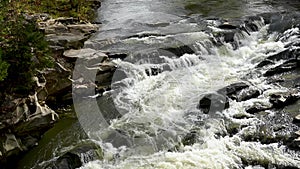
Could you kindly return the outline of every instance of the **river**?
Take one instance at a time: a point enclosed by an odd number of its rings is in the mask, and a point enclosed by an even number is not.
[[[295,12],[299,11],[300,3],[295,1],[249,0],[212,1],[200,0],[103,0],[97,19],[102,25],[99,31],[85,43],[85,47],[103,51],[128,54],[125,59],[117,59],[113,61],[117,66],[117,70],[112,78],[111,89],[92,102],[98,101],[98,107],[89,103],[76,103],[75,108],[81,126],[87,134],[86,138],[101,146],[103,153],[103,159],[87,161],[80,169],[132,169],[137,168],[152,169],[157,168],[166,169],[237,168],[258,169],[267,167],[271,168],[300,167],[300,158],[299,151],[288,150],[286,146],[275,142],[269,143],[263,143],[258,140],[244,139],[252,136],[258,130],[258,126],[266,125],[266,121],[260,116],[246,112],[245,108],[258,102],[267,104],[267,95],[278,92],[290,91],[290,88],[268,83],[268,78],[260,75],[268,69],[257,69],[257,64],[270,56],[284,51],[289,44],[299,41],[299,28],[287,29],[282,35],[275,31],[270,31],[270,25],[263,16],[281,17],[280,13]],[[197,108],[200,98],[208,93],[212,93],[223,87],[238,82],[244,82],[264,92],[259,97],[240,102],[230,99],[230,108],[221,111],[204,113]],[[242,29],[243,22],[254,16],[253,23],[257,29],[253,30]],[[237,126],[238,132],[230,132],[231,126]],[[104,111],[113,115],[101,117]],[[270,116],[275,112],[269,109],[266,113]],[[235,31],[234,36],[230,37],[231,30]],[[109,103],[103,102],[109,98]],[[279,34],[282,38],[278,39]]]

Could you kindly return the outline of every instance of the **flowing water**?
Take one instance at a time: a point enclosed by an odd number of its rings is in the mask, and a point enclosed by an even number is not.
[[[260,75],[267,69],[256,70],[255,66],[269,56],[280,52],[286,49],[286,45],[300,40],[297,35],[300,33],[298,28],[289,29],[283,33],[282,39],[278,40],[278,33],[269,31],[269,26],[263,18],[257,18],[254,24],[258,27],[258,31],[238,31],[234,37],[235,44],[226,42],[223,38],[219,44],[215,36],[225,31],[217,27],[225,20],[232,23],[240,23],[244,18],[264,13],[273,13],[285,11],[295,11],[299,9],[300,3],[292,1],[284,1],[280,2],[256,0],[252,1],[240,0],[222,1],[188,0],[103,0],[98,19],[103,23],[101,28],[90,40],[85,43],[85,47],[106,51],[129,54],[124,60],[117,59],[113,62],[119,67],[113,77],[112,90],[105,92],[98,102],[112,98],[112,102],[103,104],[99,103],[99,109],[113,112],[118,115],[108,118],[106,125],[96,125],[98,121],[91,123],[96,118],[88,113],[90,109],[81,105],[86,111],[85,115],[78,115],[79,121],[92,140],[103,148],[104,156],[103,160],[89,161],[80,169],[88,169],[101,168],[105,169],[162,168],[166,169],[233,168],[257,168],[280,166],[300,167],[300,155],[295,151],[287,151],[286,146],[278,143],[264,144],[254,141],[245,141],[244,138],[257,130],[257,126],[265,123],[259,117],[246,112],[245,108],[255,103],[268,104],[266,97],[262,96],[243,102],[230,101],[230,107],[222,112],[203,114],[197,107],[199,100],[204,94],[215,91],[227,85],[242,81],[257,86],[265,95],[290,89],[266,83],[266,78]],[[166,49],[187,45],[192,52],[183,53],[179,54]],[[232,135],[227,131],[230,125],[240,126],[240,130]],[[188,135],[193,135],[194,142],[190,144],[182,144]],[[146,74],[154,68],[162,71],[156,75]],[[242,115],[248,118],[233,118],[238,115]]]

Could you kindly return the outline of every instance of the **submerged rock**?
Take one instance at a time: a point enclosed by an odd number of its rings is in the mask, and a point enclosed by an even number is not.
[[[221,112],[223,110],[229,108],[229,101],[227,97],[226,96],[219,93],[209,93],[211,94],[207,94],[201,98],[197,107],[198,109],[202,110],[202,112],[206,114],[211,113]]]

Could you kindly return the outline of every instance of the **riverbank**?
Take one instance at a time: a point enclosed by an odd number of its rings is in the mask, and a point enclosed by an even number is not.
[[[24,17],[24,22],[32,23],[37,25],[37,33],[42,32],[47,42],[45,47],[49,49],[49,56],[53,66],[37,70],[33,75],[33,88],[24,90],[21,92],[10,89],[8,82],[12,76],[10,74],[10,70],[8,70],[8,77],[1,82],[2,89],[1,90],[1,100],[0,129],[1,133],[0,138],[0,166],[6,168],[14,168],[21,156],[25,154],[33,148],[37,146],[39,141],[48,130],[57,122],[66,117],[76,117],[75,113],[70,110],[72,103],[72,83],[71,78],[74,65],[74,61],[71,61],[63,55],[64,51],[82,48],[84,43],[94,32],[98,31],[99,27],[99,23],[94,23],[96,10],[100,7],[101,2],[97,0],[85,2],[78,1],[74,4],[65,2],[55,1],[56,3],[45,1],[26,2],[20,1],[8,4],[13,11],[11,14],[12,18]],[[7,37],[15,37],[3,31],[1,35],[4,34],[3,39],[0,44],[9,47],[7,43]],[[18,79],[13,79],[15,84],[29,85],[24,81],[18,81]],[[2,59],[6,57],[6,53],[2,53]],[[30,32],[34,38],[36,32]],[[22,58],[19,58],[18,62],[23,63]],[[14,66],[12,61],[9,68]],[[34,53],[33,57],[40,57]],[[5,15],[5,10],[0,13]],[[26,48],[26,43],[21,44]],[[36,64],[43,64],[40,61]],[[26,29],[26,23],[23,28]],[[15,72],[21,74],[23,72]],[[3,87],[4,83],[7,87]],[[23,30],[20,30],[21,35]],[[6,18],[10,22],[9,18]]]

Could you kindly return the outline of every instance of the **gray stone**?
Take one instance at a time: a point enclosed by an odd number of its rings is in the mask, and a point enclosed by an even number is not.
[[[46,36],[46,38],[49,43],[49,45],[56,46],[61,46],[65,48],[66,49],[78,49],[82,47],[83,47],[84,40],[85,41],[88,38],[83,35],[67,34],[58,35],[54,34],[50,34]]]
[[[229,101],[227,97],[226,96],[219,93],[209,93],[211,94],[207,94],[201,98],[197,107],[198,109],[202,110],[202,112],[206,114],[210,112],[210,113],[214,113],[223,111],[225,109],[229,108]]]

